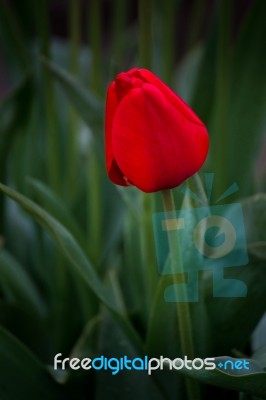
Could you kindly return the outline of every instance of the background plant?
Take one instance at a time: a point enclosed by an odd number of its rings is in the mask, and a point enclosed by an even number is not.
[[[265,21],[266,4],[261,0],[250,1],[208,0],[178,1],[141,0],[137,2],[113,1],[16,1],[1,1],[0,8],[1,60],[0,67],[0,175],[1,189],[7,196],[0,196],[0,398],[14,400],[35,397],[41,399],[134,398],[170,399],[185,398],[183,374],[164,371],[149,377],[142,373],[122,373],[115,377],[107,373],[90,373],[71,371],[58,375],[51,368],[54,355],[60,351],[66,356],[91,357],[103,354],[113,356],[162,355],[174,358],[180,356],[179,333],[175,304],[164,303],[162,295],[169,278],[158,277],[151,221],[152,212],[162,210],[161,198],[156,195],[143,195],[133,189],[116,187],[107,180],[104,164],[103,145],[103,122],[105,89],[116,73],[137,65],[152,69],[186,100],[208,126],[211,142],[210,156],[204,170],[216,173],[214,192],[216,198],[236,180],[241,190],[227,201],[242,201],[246,224],[250,262],[249,266],[233,268],[227,273],[246,281],[249,295],[244,299],[216,299],[212,298],[211,277],[207,274],[201,274],[201,301],[191,307],[196,354],[200,357],[239,356],[244,355],[254,359],[251,374],[237,377],[217,371],[192,374],[191,378],[201,381],[202,399],[222,398],[245,399],[266,398],[265,361],[265,341],[250,339],[265,310],[265,224],[266,214],[265,179],[266,28]],[[186,184],[203,197],[205,189],[197,175]],[[183,199],[181,191],[177,189],[174,194],[179,208]],[[57,35],[61,27],[61,40]],[[265,335],[257,331],[256,337]]]

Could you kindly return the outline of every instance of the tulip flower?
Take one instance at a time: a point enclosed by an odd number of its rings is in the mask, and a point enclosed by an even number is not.
[[[138,69],[134,68],[127,72],[119,73],[109,87],[107,93],[105,123],[106,165],[109,178],[113,183],[124,186],[133,185],[145,192],[153,192],[176,187],[199,170],[207,157],[209,142],[208,134],[205,126],[185,102],[157,77],[151,72],[145,69]]]

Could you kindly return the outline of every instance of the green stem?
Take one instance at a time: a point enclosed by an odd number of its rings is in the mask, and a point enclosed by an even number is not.
[[[229,110],[228,106],[229,102],[230,56],[230,35],[231,1],[229,0],[220,0],[218,10],[218,35],[217,58],[216,63],[217,67],[216,74],[216,102],[214,116],[214,134],[215,139],[213,151],[213,157],[215,157],[215,165],[217,165],[218,182],[216,186],[217,190],[216,195],[220,195],[226,188],[229,183],[228,171],[230,170],[230,157],[228,157],[228,152],[230,149],[230,142],[228,118],[228,114]]]
[[[200,31],[206,15],[206,11],[207,1],[205,0],[196,0],[191,4],[191,9],[189,21],[189,28],[187,36],[187,49],[188,51],[192,49],[200,38]]]
[[[103,90],[102,68],[101,41],[101,6],[102,4],[100,0],[90,0],[89,21],[89,41],[91,52],[92,61],[91,62],[91,78],[90,82],[91,88],[95,94],[101,94]]]
[[[158,280],[157,269],[154,244],[153,229],[151,217],[154,211],[154,205],[153,196],[142,193],[141,196],[142,216],[141,233],[141,245],[142,257],[143,269],[146,273],[147,280],[146,282],[147,290],[146,305],[149,313],[150,306],[153,302],[153,298],[156,292],[156,287]]]
[[[26,43],[25,35],[21,27],[20,20],[15,13],[15,11],[10,2],[2,2],[1,5],[0,21],[1,25],[6,25],[6,29],[10,32],[8,36],[6,36],[12,39],[14,44],[14,49],[16,52],[16,61],[20,62],[22,66],[28,69],[32,67],[30,60],[30,53]]]
[[[182,356],[186,356],[190,359],[194,359],[194,352],[193,333],[189,306],[187,292],[185,284],[179,284],[179,294],[183,301],[176,303],[177,307],[177,315],[179,327],[181,349],[182,353]],[[175,264],[178,264],[178,272],[179,278],[182,278],[183,283],[185,280],[185,275],[180,254],[179,239],[176,231],[169,231],[168,233],[169,249],[171,257],[171,263],[173,274],[173,282],[176,283],[176,276],[174,271],[176,271]],[[175,204],[172,190],[163,190],[162,194],[164,209],[165,213],[173,213],[175,216]],[[186,379],[186,383],[187,395],[189,400],[196,400],[200,399],[200,389],[197,381],[187,378]]]
[[[55,99],[52,79],[49,72],[44,68],[42,68],[42,80],[44,92],[46,121],[47,121],[47,149],[48,171],[48,177],[50,185],[55,192],[60,193],[60,165],[59,158],[60,150],[56,118],[56,112]],[[37,12],[37,18],[40,42],[40,53],[47,58],[50,59],[50,36],[48,20],[47,3],[45,0],[40,0],[36,2]]]
[[[163,49],[162,48],[163,54],[163,79],[169,86],[173,86],[173,76],[175,60],[176,48],[175,34],[176,24],[176,20],[177,20],[176,16],[178,1],[174,0],[169,0],[163,3],[164,9],[163,28],[164,32]]]
[[[101,172],[99,166],[99,161],[98,161],[94,146],[92,144],[90,151],[88,161],[88,181],[87,185],[88,207],[88,219],[87,224],[88,238],[88,242],[91,255],[95,265],[98,267],[100,263],[101,259],[102,241],[103,225],[102,214],[102,188],[100,183],[101,181]]]
[[[150,69],[152,65],[152,0],[139,0],[139,54],[140,62],[141,66]]]
[[[42,83],[44,91],[45,111],[47,143],[48,180],[51,187],[57,194],[61,192],[60,165],[59,157],[60,153],[60,147],[57,123],[55,98],[53,82],[50,74],[43,66],[41,71]],[[47,1],[45,0],[40,0],[36,2],[37,16],[37,27],[39,31],[40,49],[41,55],[50,60],[50,33],[48,16]],[[56,269],[55,267],[54,286],[57,296],[63,299],[66,292],[66,277],[63,257],[61,253],[56,252],[55,257]],[[61,306],[54,305],[53,309],[56,322],[55,333],[57,341],[61,343],[62,336],[64,331],[62,310]]]
[[[79,71],[79,63],[80,41],[80,33],[81,11],[81,5],[80,0],[71,0],[70,3],[69,11],[70,33],[70,70],[73,74],[77,75]]]
[[[87,214],[87,223],[88,245],[89,249],[94,261],[95,265],[99,266],[101,256],[103,224],[102,213],[101,209],[102,205],[102,181],[100,176],[101,171],[94,144],[93,141],[90,145],[87,167],[87,199],[88,203]],[[91,75],[89,83],[90,90],[97,96],[101,95],[103,92],[102,57],[101,38],[101,20],[102,0],[91,0],[90,4],[88,24],[89,24],[89,41],[91,52]]]
[[[154,208],[153,195],[141,194],[142,213],[143,217],[142,222],[141,238],[142,243],[143,265],[144,270],[147,270],[147,306],[148,310],[153,298],[155,294],[156,282],[157,282],[156,265],[155,253],[153,235],[153,231],[151,217]],[[141,66],[146,68],[151,69],[152,65],[152,0],[139,0],[139,57]]]
[[[79,121],[76,113],[74,109],[70,107],[70,125],[69,130],[68,153],[67,161],[68,175],[67,186],[66,190],[71,202],[75,196],[77,183],[78,167],[78,142],[77,138],[78,128],[78,123]],[[77,76],[79,72],[80,37],[81,6],[80,0],[71,0],[69,7],[70,40],[70,70],[73,76]],[[68,190],[70,186],[71,190]]]
[[[123,47],[124,39],[123,37],[126,24],[127,8],[128,2],[124,0],[115,0],[113,9],[112,26],[112,36],[111,57],[114,64],[115,70],[120,68],[123,61]]]

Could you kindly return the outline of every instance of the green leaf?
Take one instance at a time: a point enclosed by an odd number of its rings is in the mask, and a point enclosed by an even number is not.
[[[4,329],[0,327],[0,368],[1,372],[0,389],[0,396],[2,400],[19,400],[38,399],[43,400],[50,399],[52,400],[67,399],[67,393],[64,393],[63,388],[54,382],[44,365],[20,342],[13,336]]]
[[[193,90],[195,90],[195,84],[198,77],[198,71],[200,66],[201,68],[201,63],[203,55],[203,44],[201,43],[190,51],[186,53],[178,68],[176,80],[175,84],[176,92],[188,103],[190,103],[191,96],[193,95]],[[196,105],[197,109],[198,108],[203,105],[203,101],[202,104]],[[212,95],[209,92],[208,95]]]
[[[148,308],[147,287],[147,271],[140,259],[141,240],[139,234],[139,222],[135,219],[134,214],[129,213],[124,216],[123,221],[124,228],[123,235],[123,245],[124,247],[123,260],[119,271],[122,291],[124,300],[128,309],[136,319],[141,329],[144,329],[149,312]],[[129,273],[125,274],[125,269]]]
[[[213,23],[206,42],[205,47],[203,50],[204,54],[202,56],[200,65],[198,69],[198,73],[195,84],[193,89],[192,98],[190,102],[192,107],[204,122],[208,125],[210,121],[212,114],[214,102],[215,94],[215,88],[214,84],[215,78],[215,66],[216,48],[217,32],[217,28],[215,23]],[[204,101],[202,100],[204,95]]]
[[[16,71],[17,67],[25,68],[30,66],[30,55],[29,48],[27,45],[25,33],[22,28],[21,23],[21,14],[18,19],[18,17],[15,11],[14,4],[6,3],[1,2],[0,23],[0,35],[1,45],[5,50],[5,51],[10,58],[10,63],[12,67]]]
[[[47,323],[47,314],[44,316],[33,313],[31,309],[26,309],[18,304],[5,301],[0,301],[0,325],[13,335],[32,351],[42,362],[49,362],[51,357],[53,356],[53,352],[51,344],[51,327],[49,323]]]
[[[238,280],[245,283],[247,287],[247,296],[243,298],[213,298],[213,277],[211,272],[204,274],[205,296],[205,300],[209,319],[212,329],[212,337],[213,347],[212,354],[223,353],[231,353],[232,349],[243,351],[249,340],[255,327],[265,312],[266,304],[265,292],[266,288],[265,273],[266,275],[265,256],[265,248],[266,196],[263,194],[259,194],[246,199],[241,202],[244,217],[248,250],[250,261],[248,265],[236,267],[224,268],[224,277]],[[226,216],[230,219],[230,214]]]
[[[89,353],[91,357],[92,356],[95,348],[96,343],[98,339],[98,332],[101,321],[101,316],[97,315],[89,321],[88,322],[81,333],[81,334],[73,348],[71,352],[71,357],[75,357],[82,358],[87,357]]]
[[[21,80],[4,99],[0,102],[1,128],[1,136],[3,132],[10,131],[14,124],[17,126],[23,122],[25,123],[27,120],[28,114],[26,111],[28,108],[30,99],[32,94],[33,84],[33,75],[31,71],[27,72]],[[19,121],[16,120],[19,118]]]
[[[77,112],[83,120],[87,123],[90,128],[97,127],[101,126],[103,121],[103,109],[102,105],[99,100],[98,100],[82,87],[80,83],[76,80],[64,70],[57,66],[53,63],[43,58],[42,62],[46,69],[51,73],[53,77],[61,86],[70,101],[76,109]]]
[[[153,376],[149,376],[141,371],[127,371],[123,369],[116,375],[112,375],[108,370],[96,376],[96,394],[97,399],[102,400],[112,398],[119,400],[131,398],[130,393],[134,393],[133,397],[142,400],[149,398],[156,400],[162,400],[167,398],[161,384],[156,379],[155,373]],[[100,348],[100,354],[97,354],[98,358],[102,353],[107,357],[115,357],[119,358],[127,355],[129,359],[132,359],[139,356],[134,349],[128,339],[114,321],[115,320],[105,313],[103,315],[103,321],[98,339]]]
[[[98,334],[101,321],[101,316],[97,315],[88,321],[71,351],[69,357],[72,358],[77,358],[81,359],[90,356],[91,358],[99,354],[94,353],[98,343],[99,338]],[[77,377],[77,371],[81,375],[86,375],[86,372],[80,370],[80,371],[69,369],[64,370],[66,371],[59,370],[55,370],[51,368],[51,372],[57,382],[64,383],[64,384],[79,377]],[[88,377],[86,376],[86,380]]]
[[[1,184],[0,183],[0,188],[4,193],[17,202],[38,221],[49,230],[50,234],[54,237],[66,256],[75,266],[84,279],[103,302],[109,304],[109,300],[105,296],[104,290],[100,281],[92,266],[89,262],[73,237],[61,224],[41,208],[31,201],[13,190]]]
[[[212,274],[208,274],[205,281],[205,300],[208,314],[212,329],[213,354],[222,353],[230,353],[234,348],[243,352],[250,339],[252,333],[265,311],[266,305],[265,290],[266,292],[266,283],[265,278],[266,268],[265,263],[253,262],[245,266],[227,268],[225,272],[225,278],[237,279],[243,282],[247,285],[247,296],[243,298],[214,298],[212,291]]]
[[[264,130],[262,124],[265,120],[266,94],[266,79],[265,75],[266,65],[266,43],[265,39],[266,31],[266,26],[264,17],[266,10],[266,2],[256,1],[251,12],[249,14],[246,23],[243,27],[234,52],[232,81],[231,84],[231,93],[230,112],[231,124],[230,128],[231,136],[231,145],[228,151],[227,162],[230,165],[231,175],[237,179],[242,191],[248,193],[253,182],[246,179],[252,177],[252,166],[259,144],[259,139]],[[241,144],[241,151],[235,151]]]
[[[73,237],[66,228],[63,227],[59,222],[29,199],[15,191],[0,183],[0,190],[23,207],[28,212],[42,225],[48,230],[56,242],[63,254],[67,258],[75,272],[81,276],[87,285],[97,297],[108,309],[112,314],[116,320],[125,331],[132,342],[139,352],[142,352],[142,345],[138,335],[126,317],[120,314],[107,294],[95,271],[87,258]]]
[[[236,180],[239,185],[243,194],[250,194],[253,188],[253,163],[259,148],[260,138],[265,130],[266,84],[265,72],[266,66],[266,27],[264,20],[266,9],[266,3],[258,0],[253,2],[242,27],[241,33],[237,39],[233,40],[228,31],[232,32],[230,14],[227,19],[221,20],[220,27],[224,33],[224,37],[219,39],[217,28],[221,12],[216,12],[212,29],[207,40],[200,68],[198,70],[198,76],[191,105],[207,125],[211,139],[211,143],[208,161],[208,169],[220,174],[214,189],[218,195]],[[227,2],[230,8],[232,2]]]
[[[123,202],[131,213],[134,218],[137,222],[140,222],[139,211],[139,203],[138,205],[139,199],[139,194],[136,190],[135,188],[126,188],[121,186],[115,185],[115,187],[119,194]]]
[[[246,199],[242,201],[243,213],[244,213],[245,221],[246,234],[249,253],[255,257],[260,260],[266,260],[266,233],[265,229],[266,223],[266,194],[257,194],[254,196]]]
[[[266,367],[266,345],[257,349],[257,350],[252,356],[252,358],[256,361],[265,369]]]
[[[44,305],[34,285],[26,271],[24,267],[23,267],[6,251],[2,249],[0,252],[0,284],[3,288],[4,292],[8,292],[10,298],[22,308],[26,310],[30,310],[38,314],[43,315],[44,311]]]
[[[164,299],[164,292],[167,287],[173,283],[173,280],[171,276],[161,276],[159,282],[152,306],[152,308],[149,316],[147,338],[147,354],[149,354],[153,357],[159,357],[162,355],[171,359],[175,359],[177,357],[182,356],[180,341],[180,336],[177,315],[177,303],[167,303]],[[167,394],[166,398],[177,398],[179,394],[184,394],[181,387],[183,380],[181,376],[177,374],[174,376],[165,372],[157,377],[163,389]]]
[[[84,235],[81,231],[75,220],[71,214],[65,203],[46,185],[42,182],[36,179],[32,178],[28,178],[27,180],[32,191],[38,203],[44,208],[70,231],[77,240],[84,250],[86,246],[84,238]]]
[[[14,143],[18,133],[24,133],[24,128],[27,124],[32,103],[33,85],[33,76],[32,72],[28,72],[20,82],[0,104],[0,182],[6,182],[7,178],[7,160],[10,154],[10,150]],[[0,221],[3,221],[4,205],[3,200],[3,196],[0,195]]]
[[[249,360],[250,362],[251,371],[244,371],[240,370],[236,372],[235,370],[225,372],[218,368],[211,370],[204,370],[206,369],[196,370],[195,369],[189,370],[184,368],[178,371],[183,374],[198,380],[206,384],[222,387],[250,394],[256,396],[260,397],[262,399],[266,399],[266,372],[262,372],[261,367],[253,360]],[[235,360],[229,357],[218,357],[214,359],[217,365],[220,361],[231,360]]]
[[[0,103],[0,159],[1,165],[0,174],[3,174],[4,163],[13,140],[16,133],[28,122],[29,112],[31,108],[33,89],[33,76],[32,72],[28,72],[20,82],[4,100]]]

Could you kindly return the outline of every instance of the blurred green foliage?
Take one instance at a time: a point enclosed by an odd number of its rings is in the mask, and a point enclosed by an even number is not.
[[[211,277],[206,273],[201,275],[201,301],[191,306],[191,310],[196,354],[200,357],[237,356],[242,353],[252,358],[251,336],[266,308],[265,224],[266,220],[265,174],[266,88],[266,2],[258,0],[244,2],[224,0],[210,2],[203,0],[139,1],[139,14],[135,3],[116,0],[112,2],[91,0],[88,4],[73,0],[64,3],[46,1],[1,1],[0,10],[1,61],[0,66],[0,182],[0,303],[0,398],[4,400],[45,399],[186,399],[183,373],[162,371],[149,377],[142,373],[121,373],[115,377],[108,374],[69,370],[60,374],[52,368],[54,355],[60,352],[66,357],[123,356],[161,356],[175,358],[181,355],[175,304],[163,302],[163,292],[171,278],[158,276],[151,227],[151,212],[163,210],[158,193],[144,197],[136,189],[115,187],[107,180],[104,163],[103,134],[104,98],[106,87],[116,72],[147,64],[191,105],[208,126],[211,141],[210,154],[204,170],[216,173],[215,196],[221,195],[233,181],[240,185],[240,192],[227,201],[242,201],[246,224],[250,262],[249,266],[233,268],[229,271],[248,285],[248,297],[239,299],[216,299],[212,297]],[[201,381],[202,399],[266,399],[265,346],[253,355],[261,367],[243,376],[235,376],[218,370],[191,374],[191,378]],[[67,26],[68,34],[60,41],[53,33],[55,23],[51,14],[55,3],[60,5],[68,17],[60,22]],[[205,191],[198,176],[187,182],[199,195]],[[179,209],[183,196],[177,188],[175,194]],[[152,13],[152,20],[149,26],[147,6]]]

